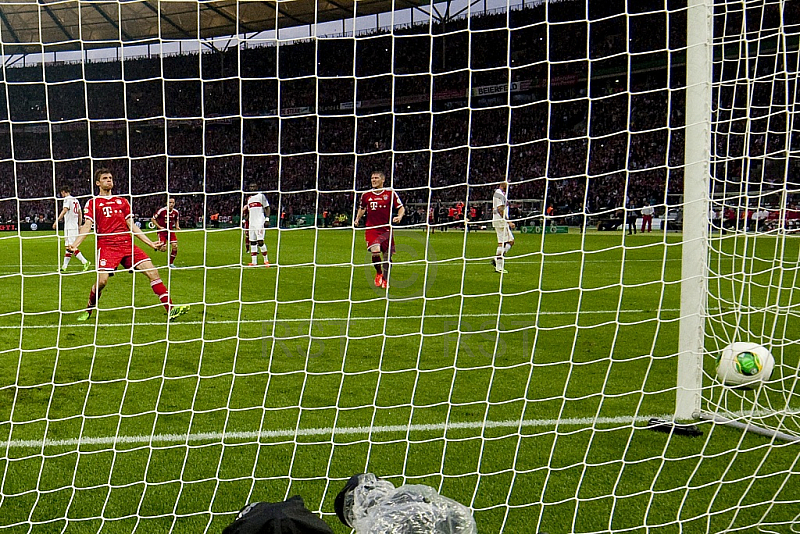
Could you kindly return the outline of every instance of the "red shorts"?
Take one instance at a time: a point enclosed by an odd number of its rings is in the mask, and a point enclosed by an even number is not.
[[[391,246],[391,253],[395,253],[395,245],[392,233],[390,227],[375,227],[371,228],[366,228],[365,237],[367,244],[367,249],[375,245],[379,245],[382,252],[388,252]]]
[[[150,259],[148,255],[138,247],[134,245],[131,249],[131,246],[98,248],[98,255],[99,259],[97,264],[99,271],[113,271],[120,265],[129,270]]]
[[[164,230],[157,232],[158,237],[160,241],[165,243],[170,242],[177,242],[177,235],[175,232]]]

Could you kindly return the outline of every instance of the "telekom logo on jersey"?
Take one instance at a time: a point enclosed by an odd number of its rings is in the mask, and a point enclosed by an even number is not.
[[[107,206],[103,206],[102,209],[103,213],[105,217],[110,217],[112,214],[114,210],[111,207]]]

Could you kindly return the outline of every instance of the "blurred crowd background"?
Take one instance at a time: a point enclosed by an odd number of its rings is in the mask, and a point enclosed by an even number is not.
[[[243,46],[201,53],[79,63],[52,63],[3,69],[0,112],[0,222],[52,220],[59,209],[55,197],[65,182],[83,202],[93,191],[92,169],[107,165],[116,175],[115,193],[130,195],[135,213],[148,218],[174,194],[186,226],[236,218],[251,183],[266,194],[277,213],[350,218],[359,192],[368,189],[371,170],[383,170],[418,219],[457,203],[484,208],[499,180],[509,180],[511,201],[526,213],[604,214],[651,204],[663,212],[680,201],[683,177],[685,70],[685,1],[596,2],[568,1],[350,35]],[[715,67],[714,78],[725,82],[715,92],[714,118],[722,125],[714,134],[712,171],[719,187],[749,197],[780,189],[798,173],[791,114],[786,105],[786,83],[769,83],[778,67],[767,49],[762,60],[750,60],[744,66],[766,81],[750,91],[735,81],[742,76],[739,53]],[[799,4],[787,2],[784,14],[761,11],[754,32],[767,32],[781,24],[796,29]],[[723,36],[751,28],[748,12],[715,17],[715,35]]]

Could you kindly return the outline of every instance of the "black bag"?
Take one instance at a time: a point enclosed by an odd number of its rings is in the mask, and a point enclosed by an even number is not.
[[[306,508],[301,496],[294,496],[287,500],[279,503],[258,502],[249,504],[241,510],[235,521],[224,529],[222,534],[333,534],[332,529],[322,520]]]

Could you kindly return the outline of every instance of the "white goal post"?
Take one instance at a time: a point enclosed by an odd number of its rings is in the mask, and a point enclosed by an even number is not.
[[[712,42],[713,0],[689,0],[687,10],[686,79],[686,133],[684,179],[684,217],[682,250],[681,321],[679,342],[678,379],[675,413],[677,419],[693,419],[700,411],[702,393],[703,355],[705,351],[705,334],[707,282],[707,256],[711,122]]]

